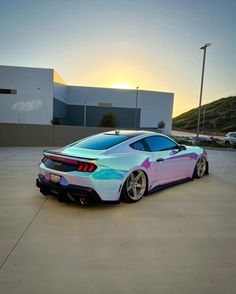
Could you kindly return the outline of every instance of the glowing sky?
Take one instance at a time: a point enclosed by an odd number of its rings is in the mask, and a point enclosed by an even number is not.
[[[46,67],[55,68],[67,83],[75,85],[109,87],[116,85],[123,85],[135,88],[171,92],[175,92],[174,115],[175,116],[198,105],[203,50],[198,49],[207,42],[213,43],[211,47],[207,49],[207,55],[203,99],[203,103],[207,103],[222,97],[236,94],[236,0],[87,0],[42,0],[38,1],[30,0],[0,0],[0,34],[1,38],[0,55],[0,64],[37,67]]]

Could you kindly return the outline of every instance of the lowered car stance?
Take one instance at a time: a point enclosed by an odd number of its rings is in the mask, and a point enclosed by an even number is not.
[[[162,134],[153,132],[143,131],[129,131],[115,130],[87,137],[62,148],[45,151],[43,153],[43,157],[39,166],[39,173],[35,183],[43,195],[56,195],[61,202],[66,202],[71,201],[86,205],[92,202],[100,202],[119,203],[121,199],[126,202],[137,202],[145,195],[166,186],[195,178],[200,178],[208,173],[209,167],[206,151],[200,147],[180,145],[170,138]]]

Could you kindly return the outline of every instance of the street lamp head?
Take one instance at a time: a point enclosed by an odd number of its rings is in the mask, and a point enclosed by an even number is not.
[[[202,50],[206,49],[206,48],[211,46],[211,43],[206,43],[205,45],[200,48],[200,49],[204,49]]]

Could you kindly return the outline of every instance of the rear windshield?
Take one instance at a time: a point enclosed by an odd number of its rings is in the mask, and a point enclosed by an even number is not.
[[[87,149],[100,150],[104,150],[112,147],[120,143],[129,139],[129,137],[125,135],[101,134],[100,135],[96,135],[89,138],[87,138],[81,141],[74,145],[72,146],[75,147]]]

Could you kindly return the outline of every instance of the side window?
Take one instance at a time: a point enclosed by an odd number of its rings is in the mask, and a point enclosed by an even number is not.
[[[131,144],[130,147],[136,150],[146,151],[145,145],[143,144],[143,140],[138,140],[140,141],[137,141]]]
[[[159,151],[169,150],[177,148],[177,144],[171,140],[167,138],[160,136],[153,136],[145,138],[145,141],[149,147],[152,152]]]

